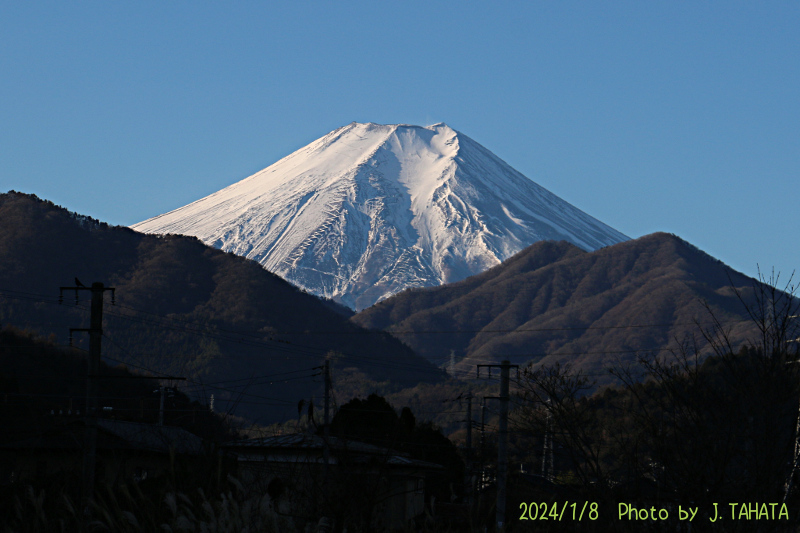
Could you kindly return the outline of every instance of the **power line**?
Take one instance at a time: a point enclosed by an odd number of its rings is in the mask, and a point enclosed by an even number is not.
[[[292,401],[262,396],[253,394],[215,385],[206,384],[201,381],[191,379],[187,379],[186,381],[205,388],[207,386],[214,389],[235,394],[245,394],[252,397],[266,400],[279,402],[282,404],[292,405]],[[165,375],[164,373],[138,365],[131,364],[127,362],[111,358],[106,355],[106,359],[108,359],[123,364],[127,365],[157,374]],[[124,351],[127,351],[110,338],[106,336],[111,342]]]
[[[245,345],[257,347],[266,347],[271,349],[309,357],[320,358],[329,352],[330,348],[318,348],[287,341],[263,341],[234,337],[234,335],[264,335],[256,332],[238,332],[222,333],[218,333],[214,330],[204,329],[191,329],[154,322],[125,315],[117,314],[112,311],[107,314],[123,319],[134,321],[163,328],[186,332]],[[433,364],[411,363],[404,361],[383,361],[369,357],[354,355],[349,353],[338,351],[346,359],[365,363],[375,366],[398,369],[404,368],[430,372],[434,370]]]
[[[135,317],[110,310],[105,313],[120,319],[138,322],[142,324],[199,335],[219,340],[257,347],[266,347],[272,350],[316,358],[323,356],[329,350],[282,340],[262,340],[264,335],[270,335],[381,334],[472,333],[548,332],[599,329],[658,328],[702,324],[631,324],[627,325],[548,328],[475,330],[419,330],[415,331],[379,330],[327,331],[322,330],[257,332],[252,330],[232,330],[206,324],[161,315],[127,306],[119,305],[115,307],[158,318],[160,320],[151,320],[145,317]],[[425,364],[405,361],[388,361],[343,353],[344,357],[355,362],[360,362],[381,368],[433,371],[431,367]],[[501,357],[526,358],[553,356],[570,356],[669,351],[669,347],[656,349],[620,350],[576,352],[515,354],[511,355],[505,354]],[[0,294],[12,298],[55,304],[57,300],[38,294],[8,289],[0,289]],[[76,305],[71,307],[87,310],[86,306]],[[436,359],[428,360],[433,366]]]
[[[275,335],[351,335],[374,334],[400,334],[404,335],[421,334],[492,333],[545,332],[645,328],[662,328],[690,326],[718,325],[714,322],[702,323],[697,321],[690,323],[632,324],[599,326],[595,325],[581,326],[529,328],[477,329],[417,330],[370,329],[360,326],[350,331],[334,330],[275,330],[268,333]],[[202,330],[208,327],[206,324],[179,318],[165,316],[128,306],[117,304],[116,308],[129,310],[140,314],[149,315],[167,321],[180,323],[191,326],[195,326]],[[56,301],[34,293],[28,293],[6,289],[0,289],[0,294],[11,293],[14,298],[38,301],[44,303],[57,303]],[[221,332],[243,335],[263,335],[263,333],[251,330],[234,330],[219,328]],[[726,322],[732,324],[748,321],[743,319],[739,321]],[[117,314],[118,318],[126,315]]]

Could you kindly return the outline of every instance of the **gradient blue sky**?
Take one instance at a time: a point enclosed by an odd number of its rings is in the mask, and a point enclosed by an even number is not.
[[[597,218],[634,238],[657,231],[673,232],[735,268],[753,276],[757,265],[787,274],[800,267],[798,202],[800,191],[800,2],[506,2],[498,6],[488,2],[21,2],[0,0],[0,193],[12,189],[36,194],[73,210],[115,224],[128,225],[181,206],[250,175],[313,140],[351,121],[426,125],[442,121],[479,142],[533,180]]]

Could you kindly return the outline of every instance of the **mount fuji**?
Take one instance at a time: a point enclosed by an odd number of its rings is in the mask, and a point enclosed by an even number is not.
[[[131,226],[144,233],[174,233],[194,236],[208,244],[253,260],[309,292],[360,310],[407,288],[435,286],[460,280],[489,268],[540,240],[564,240],[590,251],[629,239],[625,235],[598,221],[525,177],[478,143],[442,123],[426,127],[353,123],[331,132],[255,174],[191,204]]]

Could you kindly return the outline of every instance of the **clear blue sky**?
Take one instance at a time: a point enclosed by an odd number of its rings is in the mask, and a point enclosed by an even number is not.
[[[115,224],[128,225],[181,206],[250,175],[322,135],[351,121],[418,124],[445,123],[478,141],[533,180],[592,215],[634,238],[660,230],[674,233],[750,276],[758,264],[787,273],[800,268],[800,2],[788,2],[445,2],[23,2],[0,0],[0,193],[12,189],[36,194],[73,210]]]

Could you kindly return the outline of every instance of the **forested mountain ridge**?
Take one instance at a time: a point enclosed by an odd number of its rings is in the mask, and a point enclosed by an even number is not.
[[[674,235],[657,233],[587,253],[565,242],[538,242],[493,269],[455,284],[429,289],[407,290],[355,315],[351,320],[362,326],[390,331],[422,355],[439,364],[447,363],[452,352],[460,375],[474,374],[475,364],[509,359],[515,363],[568,361],[598,377],[601,383],[612,379],[604,369],[635,360],[636,356],[668,353],[688,338],[698,340],[701,350],[704,342],[700,328],[712,319],[705,302],[735,340],[742,341],[752,334],[752,324],[733,287],[747,298],[756,281],[737,272]]]
[[[97,281],[116,288],[116,307],[106,296],[103,347],[103,355],[110,362],[121,361],[131,366],[190,378],[189,392],[207,398],[214,393],[218,409],[238,406],[237,414],[267,421],[295,416],[298,399],[310,398],[321,385],[312,379],[327,352],[336,352],[334,368],[356,367],[374,379],[405,386],[442,379],[442,373],[386,333],[367,333],[324,302],[263,269],[258,263],[208,247],[194,237],[145,235],[124,227],[114,227],[31,196],[13,192],[0,195],[0,323],[56,335],[65,344],[69,328],[88,327],[89,293],[82,292],[77,306],[71,291],[66,291],[64,305],[56,305],[60,287],[74,286],[76,277],[87,285]],[[85,333],[74,334],[77,346],[88,347]]]

